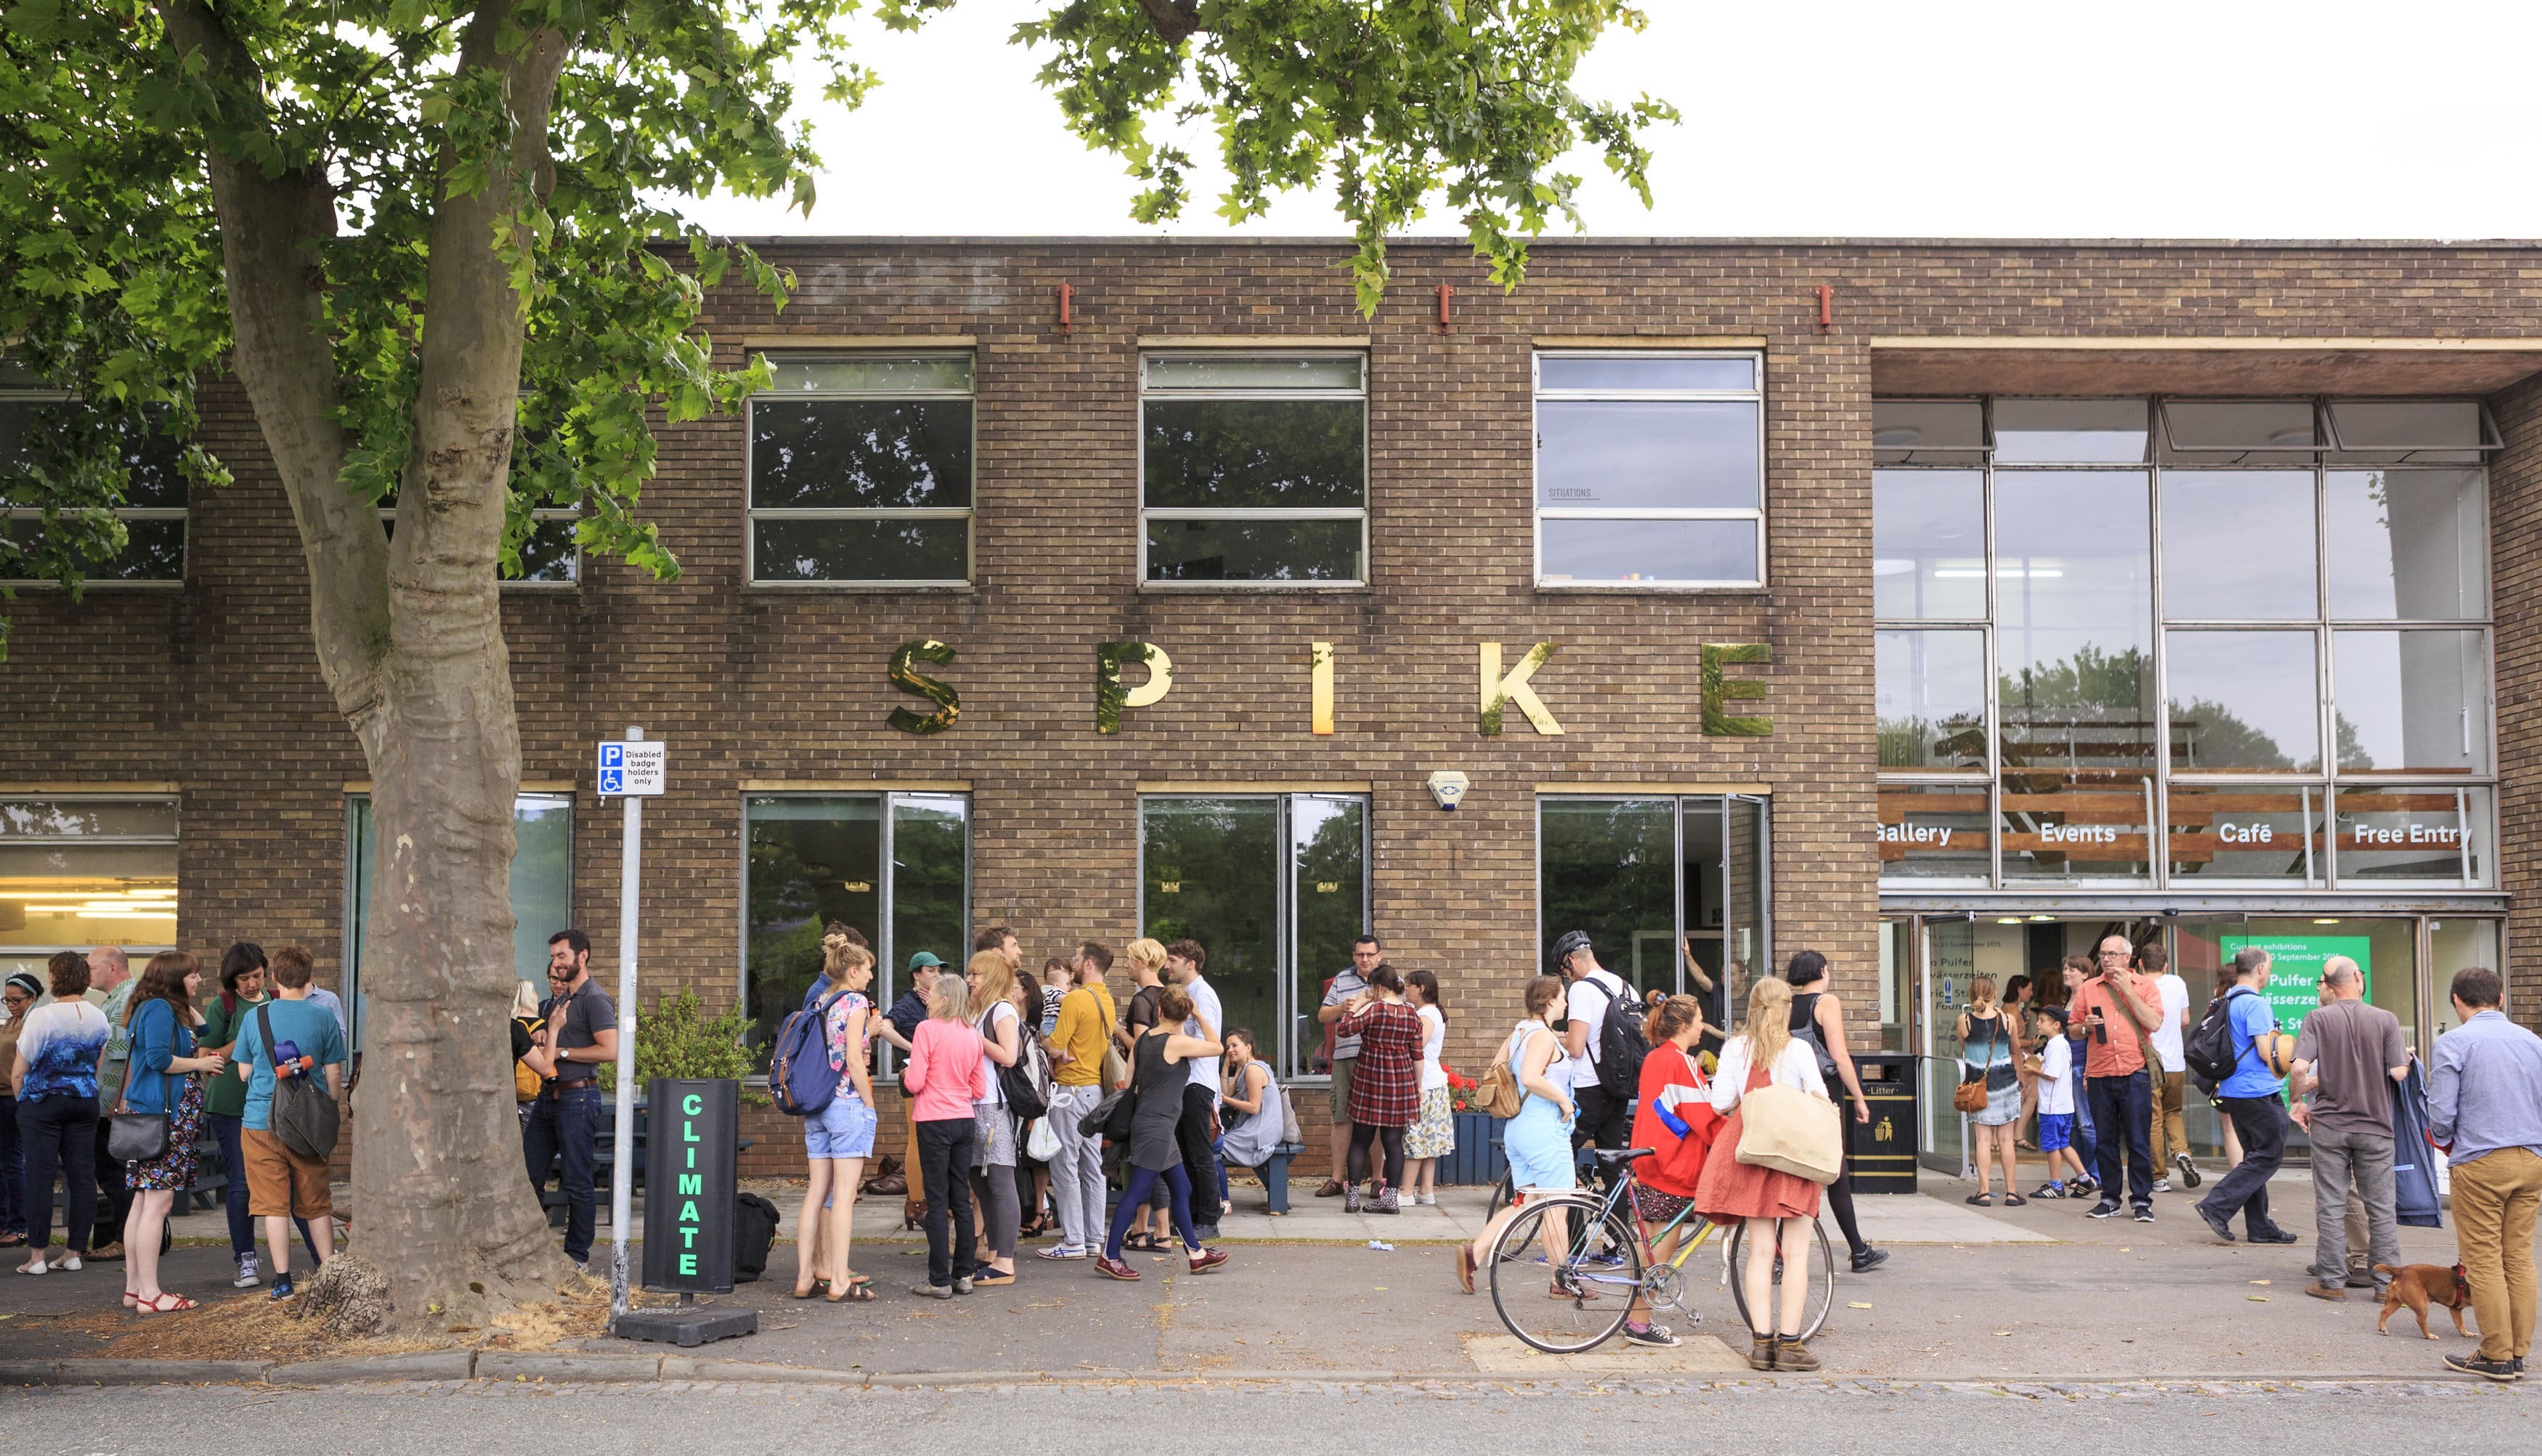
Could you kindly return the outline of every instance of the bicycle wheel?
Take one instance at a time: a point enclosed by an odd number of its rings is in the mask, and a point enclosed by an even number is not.
[[[1836,1273],[1832,1248],[1823,1226],[1813,1221],[1809,1271],[1810,1285],[1805,1296],[1803,1339],[1815,1338],[1825,1326],[1832,1310]],[[1732,1233],[1725,1252],[1725,1272],[1741,1321],[1752,1333],[1757,1327],[1750,1314],[1745,1284],[1747,1224],[1743,1221]],[[1774,1297],[1778,1306],[1785,1262],[1780,1253],[1774,1263],[1773,1281]]]
[[[1605,1342],[1623,1324],[1643,1275],[1636,1237],[1626,1221],[1590,1198],[1575,1196],[1531,1200],[1505,1229],[1492,1252],[1488,1272],[1494,1305],[1505,1327],[1530,1347],[1553,1354],[1577,1353]],[[1552,1240],[1557,1256],[1546,1257],[1547,1220],[1559,1216],[1561,1233]]]
[[[1512,1195],[1512,1174],[1505,1168],[1504,1172],[1494,1185],[1487,1208],[1486,1221],[1495,1216],[1510,1202]]]

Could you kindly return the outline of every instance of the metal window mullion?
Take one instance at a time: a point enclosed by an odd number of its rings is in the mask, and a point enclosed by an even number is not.
[[[1687,977],[1685,959],[1690,941],[1684,893],[1685,865],[1684,796],[1675,796],[1672,801],[1673,854],[1673,919],[1675,931],[1669,959],[1676,970],[1671,994],[1684,994]]]
[[[1985,813],[1989,850],[1988,888],[2001,888],[2004,883],[2000,739],[2002,735],[1996,509],[1997,496],[1991,451],[1981,464],[1981,562],[1984,621],[1985,710],[1987,718]],[[1986,439],[1992,439],[1992,397],[1981,399],[1981,427]]]
[[[2169,889],[2169,798],[2172,739],[2168,692],[2168,628],[2164,606],[2163,523],[2164,519],[2163,471],[2150,431],[2168,427],[2159,419],[2149,421],[2149,462],[2143,469],[2149,511],[2149,582],[2154,679],[2151,717],[2156,741],[2150,769],[2152,781],[2151,811],[2157,821],[2148,826],[2149,883],[2157,890]]]
[[[974,514],[974,507],[767,507],[752,506],[747,509],[752,519],[785,520],[869,519],[944,519],[967,518]]]
[[[1540,519],[1630,520],[1762,520],[1763,507],[1604,507],[1540,506],[1536,509]]]
[[[1286,929],[1274,948],[1275,1015],[1285,986],[1293,985],[1299,972],[1298,944],[1300,936],[1298,901],[1295,891],[1298,854],[1290,794],[1273,795],[1275,831],[1280,846],[1281,866],[1274,878],[1274,923]],[[1296,1065],[1296,1018],[1294,1011],[1280,1020],[1292,1045],[1292,1066]]]
[[[1367,517],[1367,507],[1142,507],[1141,520],[1361,520]]]
[[[881,962],[883,997],[878,1004],[886,1008],[891,1005],[896,991],[894,921],[895,793],[885,792],[880,795],[878,838],[879,850],[877,873],[877,923],[874,944]],[[896,1073],[899,1066],[897,1051],[886,1044],[884,1051],[889,1058],[885,1068]]]

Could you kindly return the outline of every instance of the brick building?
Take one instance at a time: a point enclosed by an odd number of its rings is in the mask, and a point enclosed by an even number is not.
[[[736,286],[711,295],[718,359],[766,351],[778,382],[749,414],[667,428],[645,508],[686,570],[667,585],[571,551],[569,520],[544,524],[506,608],[524,737],[519,967],[534,976],[550,928],[576,920],[614,956],[618,816],[595,797],[592,743],[636,722],[671,745],[672,788],[646,815],[645,980],[774,1021],[810,975],[820,915],[860,923],[896,967],[922,949],[956,963],[979,925],[1015,924],[1033,968],[1083,937],[1197,936],[1229,1008],[1292,1080],[1318,1072],[1314,1001],[1362,927],[1443,982],[1453,1065],[1478,1073],[1553,936],[1578,925],[1636,983],[1727,993],[1804,945],[1831,955],[1862,1048],[1925,1055],[1928,1092],[1951,1077],[1952,1023],[1974,976],[2048,972],[2112,929],[2164,942],[2195,984],[2246,939],[2272,945],[2303,1001],[2301,969],[2347,952],[2423,1047],[2446,1025],[2449,972],[2511,959],[2514,897],[2535,875],[2534,707],[2542,521],[2542,286],[2528,246],[1544,242],[1524,288],[1504,297],[1457,247],[1403,246],[1385,307],[1361,319],[1333,242],[774,240],[801,286],[782,315]],[[219,388],[204,428],[234,486],[141,497],[128,581],[21,595],[0,687],[0,959],[114,936],[136,947],[304,940],[357,992],[367,770],[315,671],[291,520],[242,398]],[[1923,1149],[1956,1161],[1958,1125],[1927,1095]],[[763,1126],[757,1168],[794,1165],[787,1128]],[[1452,814],[1428,786],[1443,771],[1470,784]]]

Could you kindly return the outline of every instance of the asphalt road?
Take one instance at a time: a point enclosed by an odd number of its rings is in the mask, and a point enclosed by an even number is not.
[[[215,1445],[311,1455],[432,1456],[571,1450],[646,1453],[1014,1449],[1017,1442],[1053,1456],[1140,1449],[1378,1450],[1398,1453],[1577,1449],[1588,1432],[1598,1450],[1672,1449],[1818,1453],[1859,1443],[1873,1431],[1878,1450],[2297,1450],[2316,1456],[2425,1448],[2472,1451],[2534,1450],[2542,1435],[2542,1390],[2408,1382],[2259,1387],[2113,1384],[2014,1392],[1997,1387],[1829,1382],[1790,1386],[1721,1386],[1690,1380],[1537,1384],[1461,1381],[1411,1384],[1119,1385],[865,1391],[764,1385],[534,1386],[474,1383],[283,1390],[244,1387],[47,1388],[0,1394],[0,1436],[13,1455],[149,1453]]]

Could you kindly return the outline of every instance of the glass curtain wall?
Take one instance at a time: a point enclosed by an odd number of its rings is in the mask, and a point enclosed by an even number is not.
[[[1895,888],[2473,889],[2496,885],[2485,456],[2497,437],[2475,403],[1997,399],[1875,402],[1875,596],[1882,882]]]
[[[1307,794],[1149,796],[1141,802],[1142,933],[1160,942],[1195,939],[1205,950],[1204,975],[1221,998],[1227,1028],[1244,1028],[1283,1077],[1329,1074],[1326,1031],[1314,1019],[1328,982],[1349,966],[1352,943],[1372,928],[1368,875],[1368,800],[1358,796]]]

